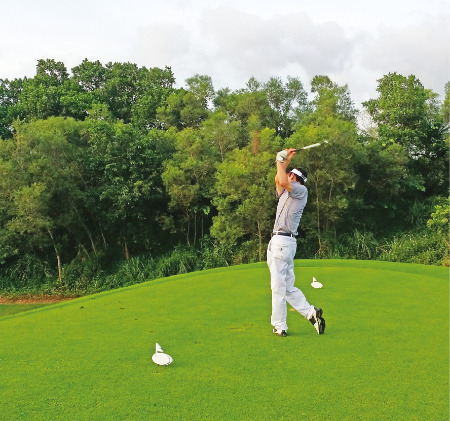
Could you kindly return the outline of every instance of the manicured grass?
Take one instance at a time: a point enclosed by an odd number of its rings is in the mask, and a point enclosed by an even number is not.
[[[304,260],[296,262],[297,286],[301,287],[311,303],[323,308],[327,326],[324,336],[317,335],[311,324],[294,311],[288,311],[289,337],[281,338],[272,334],[270,323],[271,302],[268,270],[265,263],[205,271],[172,277],[1,318],[0,389],[1,418],[9,420],[147,420],[151,419],[208,420],[449,420],[449,292],[448,269],[416,265],[379,262]],[[158,367],[151,360],[156,341],[175,359],[170,367]],[[325,286],[314,290],[310,285],[313,275]]]
[[[4,304],[0,303],[0,317],[11,315],[31,310],[49,305],[49,304],[40,303],[26,304],[16,304],[12,303]]]

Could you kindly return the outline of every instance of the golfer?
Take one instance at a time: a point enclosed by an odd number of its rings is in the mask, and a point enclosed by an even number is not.
[[[308,191],[305,185],[307,178],[307,172],[300,168],[294,168],[288,174],[286,171],[289,164],[296,153],[295,149],[286,149],[277,153],[277,171],[275,179],[277,197],[279,198],[274,226],[271,239],[268,246],[267,255],[267,261],[271,276],[272,304],[271,322],[274,334],[285,337],[288,327],[286,322],[287,312],[287,303],[312,323],[319,335],[324,333],[325,321],[322,317],[323,310],[315,307],[308,302],[302,291],[294,286],[295,277],[293,260],[295,256],[297,244],[296,239],[297,231],[304,208],[307,202]]]

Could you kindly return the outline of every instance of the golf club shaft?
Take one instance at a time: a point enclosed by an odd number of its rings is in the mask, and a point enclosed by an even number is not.
[[[316,144],[312,144],[301,148],[296,149],[296,152],[300,152],[299,151],[315,147],[320,146],[322,143],[314,143]],[[328,142],[328,141],[324,141],[323,143],[329,143]]]

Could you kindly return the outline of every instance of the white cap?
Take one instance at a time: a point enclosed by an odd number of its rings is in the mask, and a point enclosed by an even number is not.
[[[307,177],[299,170],[295,168],[291,170],[290,173],[292,173],[296,175],[297,175],[302,178],[305,183],[307,181]]]

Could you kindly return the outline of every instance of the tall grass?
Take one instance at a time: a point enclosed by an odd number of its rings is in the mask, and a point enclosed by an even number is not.
[[[25,256],[14,266],[7,268],[0,267],[0,293],[12,295],[26,294],[30,295],[41,294],[48,294],[64,296],[84,295],[118,288],[169,276],[200,270],[259,261],[258,255],[250,240],[232,249],[213,242],[210,238],[205,237],[198,248],[177,247],[171,252],[160,256],[142,255],[133,257],[125,261],[117,261],[112,265],[108,256],[98,256],[82,261],[74,261],[64,266],[62,282],[59,282],[50,265],[30,256]],[[419,232],[402,234],[387,240],[377,240],[373,233],[356,230],[339,238],[323,239],[321,254],[317,255],[317,244],[307,239],[299,239],[297,258],[315,259],[320,258],[335,259],[379,260],[392,262],[415,263],[440,266],[449,266],[449,253],[448,240],[443,233],[425,229]]]
[[[395,237],[390,241],[379,247],[380,251],[378,255],[378,260],[381,260],[393,262],[414,263],[442,266],[449,266],[449,244],[445,237],[438,233],[430,233],[428,230],[421,233],[408,233]]]

